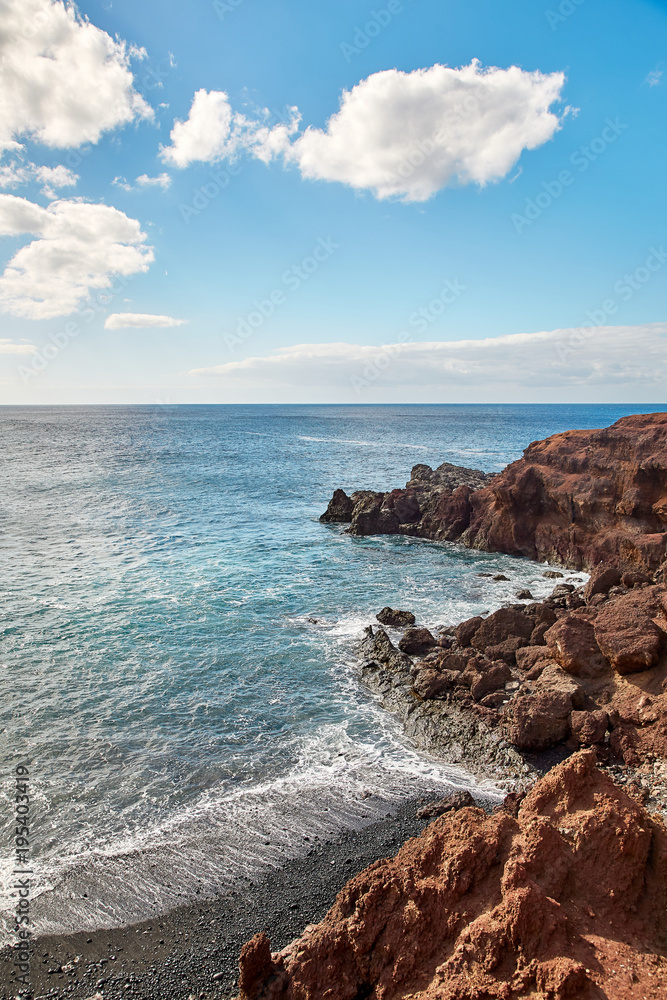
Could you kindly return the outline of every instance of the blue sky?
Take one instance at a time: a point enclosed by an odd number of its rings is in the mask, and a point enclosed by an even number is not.
[[[0,113],[1,177],[0,398],[4,403],[179,402],[664,401],[667,257],[665,217],[667,3],[644,0],[563,0],[559,3],[404,0],[378,1],[194,0],[81,2],[75,14],[53,0],[2,0],[10,30]],[[57,84],[47,82],[45,52],[58,69]]]

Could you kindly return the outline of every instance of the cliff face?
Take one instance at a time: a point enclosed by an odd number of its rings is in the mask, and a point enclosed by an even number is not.
[[[667,905],[667,830],[595,766],[595,753],[586,750],[569,759],[538,782],[519,806],[516,795],[490,817],[473,806],[442,816],[427,827],[421,836],[406,843],[395,858],[377,862],[348,882],[325,919],[277,955],[271,955],[268,939],[260,933],[243,948],[240,963],[241,1000],[400,1000],[512,1000],[529,995],[537,1000],[595,1000],[667,995],[667,931],[661,916]]]
[[[656,572],[667,556],[667,413],[625,417],[605,430],[569,431],[529,445],[523,458],[482,483],[477,472],[445,465],[434,472],[427,466],[416,466],[406,488],[388,493],[360,492],[348,497],[340,490],[322,519],[349,522],[351,534],[401,533],[439,540],[458,540],[471,547],[543,560],[551,560],[576,568],[591,568],[601,562],[613,563],[623,571]]]

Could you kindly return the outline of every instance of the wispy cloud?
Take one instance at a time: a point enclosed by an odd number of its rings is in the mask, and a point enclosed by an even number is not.
[[[107,317],[103,328],[110,330],[116,330],[130,328],[168,328],[180,326],[186,323],[186,320],[175,318],[165,315],[128,313],[113,313]]]
[[[647,77],[645,82],[651,87],[657,86],[661,83],[663,75],[663,70],[658,69],[654,69],[648,73]]]
[[[37,349],[34,345],[25,343],[15,343],[7,339],[0,338],[0,354],[13,355],[22,355],[35,354]]]
[[[277,349],[268,355],[191,370],[189,375],[199,378],[214,378],[226,386],[321,386],[345,388],[365,382],[387,387],[449,388],[462,385],[489,388],[501,386],[582,388],[603,385],[634,384],[638,386],[664,386],[667,379],[667,323],[640,326],[597,327],[589,330],[580,349],[564,357],[557,351],[560,344],[567,343],[572,330],[560,330],[512,335],[474,340],[390,344],[379,346],[344,343],[302,344]]]

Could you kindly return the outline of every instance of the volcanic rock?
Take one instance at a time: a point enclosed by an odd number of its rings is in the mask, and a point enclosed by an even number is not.
[[[659,598],[661,591],[656,587],[631,592],[605,604],[598,612],[595,621],[595,638],[600,649],[620,674],[628,674],[645,670],[657,663],[661,648],[667,637],[662,626],[667,629],[664,608]]]
[[[384,607],[375,617],[381,624],[392,627],[404,627],[414,625],[416,620],[414,614],[407,611],[391,609],[390,607]]]
[[[601,673],[607,665],[596,640],[595,629],[592,622],[575,614],[570,614],[554,624],[546,633],[544,637],[551,654],[566,672],[579,677],[584,676],[591,677]]]
[[[590,746],[604,742],[609,722],[607,713],[601,710],[593,711],[573,711],[570,720],[572,734],[580,745]]]
[[[376,862],[345,885],[325,919],[267,962],[265,942],[260,938],[244,948],[240,962],[240,1000],[408,1000],[507,1000],[526,996],[541,1000],[659,997],[667,995],[666,939],[661,915],[667,906],[667,834],[663,825],[596,768],[592,750],[575,755],[540,780],[518,806],[516,817],[503,809],[489,816],[473,806],[444,814],[401,848],[396,858]]]
[[[398,646],[401,651],[407,654],[421,654],[426,650],[436,645],[436,640],[429,630],[425,628],[408,628],[399,641]]]
[[[354,507],[354,501],[341,489],[336,489],[326,511],[320,517],[320,521],[334,523],[349,523],[352,519],[352,514]]]
[[[522,458],[494,477],[470,470],[442,466],[434,471],[426,466],[416,466],[406,489],[386,494],[365,491],[352,495],[354,503],[350,529],[351,534],[400,533],[441,540],[459,540],[470,547],[557,562],[580,569],[612,564],[621,572],[653,574],[665,559],[667,543],[667,413],[627,416],[604,430],[572,430],[529,445]]]
[[[451,794],[438,802],[428,804],[417,811],[417,817],[421,819],[431,819],[463,808],[475,806],[475,801],[469,790],[460,790]]]

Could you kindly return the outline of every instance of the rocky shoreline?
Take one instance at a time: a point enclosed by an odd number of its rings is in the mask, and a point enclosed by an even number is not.
[[[416,744],[479,775],[501,777],[510,791],[503,806],[490,817],[462,801],[402,848],[396,858],[372,866],[348,884],[325,919],[278,953],[271,953],[268,937],[258,933],[240,955],[240,1000],[400,1000],[514,1000],[529,995],[537,1000],[667,997],[667,934],[662,916],[667,906],[667,592],[667,413],[625,418],[603,431],[571,431],[528,446],[523,458],[496,476],[452,466],[416,466],[404,490],[335,492],[322,521],[347,523],[350,534],[406,534],[542,560],[592,572],[584,587],[560,582],[543,602],[521,593],[520,602],[440,631],[417,627],[410,612],[386,608],[377,616],[382,626],[404,629],[396,643],[383,627],[367,627],[361,646],[360,678],[387,709],[397,714]]]

